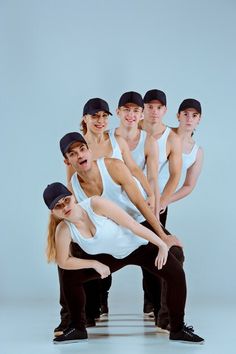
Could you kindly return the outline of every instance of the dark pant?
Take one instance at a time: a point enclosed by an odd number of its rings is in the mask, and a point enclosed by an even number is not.
[[[106,254],[101,254],[93,256],[84,253],[81,258],[88,259],[95,259],[104,264],[110,267],[112,273],[122,268],[127,265],[136,265],[144,268],[156,278],[160,278],[166,280],[167,288],[166,300],[168,308],[171,330],[175,332],[181,329],[183,325],[184,315],[184,310],[186,298],[186,288],[185,275],[182,267],[173,255],[169,252],[166,264],[161,270],[158,270],[154,263],[159,249],[154,245],[150,243],[148,245],[142,246],[123,259],[118,259]],[[71,320],[71,326],[82,329],[85,329],[85,307],[86,299],[83,284],[87,281],[100,278],[100,276],[94,269],[86,269],[82,270],[64,270],[62,274],[63,293],[64,293]]]
[[[168,310],[166,300],[166,286],[165,281],[161,280],[157,280],[154,276],[142,268],[143,276],[144,303],[148,303],[152,305],[156,316],[159,319],[160,323],[165,323],[165,324],[169,322],[168,315]],[[169,252],[171,252],[179,262],[181,266],[183,266],[184,258],[183,248],[176,246],[170,248]],[[166,234],[170,234],[170,232],[165,229],[166,222],[168,210],[166,207],[165,213],[160,214],[160,221]],[[159,303],[153,300],[158,298],[160,299]],[[149,230],[150,229],[154,231],[150,225],[148,225]],[[143,224],[145,226],[147,226],[144,222]]]

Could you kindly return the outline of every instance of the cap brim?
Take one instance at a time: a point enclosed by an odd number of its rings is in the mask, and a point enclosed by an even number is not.
[[[67,196],[71,196],[72,194],[72,193],[68,191],[66,194],[66,192],[60,195],[52,201],[49,207],[50,210],[52,210],[55,206],[58,201],[63,198]]]
[[[87,113],[86,114],[94,115],[95,114],[100,111],[103,111],[108,114],[112,116],[112,113],[106,110],[105,110],[98,108],[99,109],[94,109],[90,111]]]
[[[64,150],[63,154],[64,152],[64,154],[67,153],[71,145],[77,142],[79,142],[83,144],[86,144],[87,146],[87,142],[85,140],[81,139],[82,140],[77,139],[72,141],[66,146],[66,148]]]

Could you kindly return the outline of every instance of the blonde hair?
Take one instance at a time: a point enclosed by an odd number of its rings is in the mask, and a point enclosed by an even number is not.
[[[57,218],[51,213],[50,214],[48,226],[47,243],[46,251],[46,255],[48,263],[52,262],[56,262],[56,248],[55,235],[57,226],[60,222],[61,220]]]
[[[87,132],[87,125],[84,120],[84,118],[83,116],[80,124],[80,132],[81,130],[84,136]]]

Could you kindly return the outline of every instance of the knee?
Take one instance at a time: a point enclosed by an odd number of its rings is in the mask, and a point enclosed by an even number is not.
[[[176,246],[172,246],[170,249],[170,251],[180,263],[182,265],[183,265],[185,258],[184,253],[182,247]]]

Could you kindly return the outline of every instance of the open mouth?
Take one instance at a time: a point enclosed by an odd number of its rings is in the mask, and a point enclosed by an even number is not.
[[[82,166],[87,163],[87,160],[86,159],[79,162],[80,167],[81,166]]]

